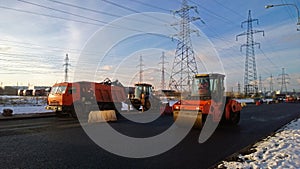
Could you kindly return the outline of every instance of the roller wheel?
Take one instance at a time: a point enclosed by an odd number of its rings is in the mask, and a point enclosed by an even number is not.
[[[239,123],[240,119],[240,111],[236,112],[232,112],[231,110],[230,115],[230,119],[229,120],[230,124],[235,125],[237,125]]]

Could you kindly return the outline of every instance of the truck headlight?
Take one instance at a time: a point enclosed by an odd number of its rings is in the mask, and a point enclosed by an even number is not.
[[[174,110],[180,110],[180,105],[175,105],[174,108]]]

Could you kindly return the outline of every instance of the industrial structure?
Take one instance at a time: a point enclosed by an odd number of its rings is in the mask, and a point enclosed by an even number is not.
[[[269,85],[270,85],[270,92],[273,92],[274,91],[273,86],[274,82],[273,84],[273,75],[271,73]]]
[[[241,104],[230,97],[224,97],[224,81],[225,75],[216,73],[212,73],[210,74],[198,74],[193,77],[194,79],[192,84],[192,88],[190,97],[181,100],[177,102],[173,105],[173,115],[175,122],[180,116],[181,120],[180,119],[181,123],[193,123],[195,128],[201,128],[207,119],[213,122],[218,122],[223,121],[233,125],[237,125],[240,120],[240,112],[242,109]]]
[[[285,68],[282,68],[282,72],[283,73],[279,74],[279,76],[278,80],[281,87],[280,91],[286,94],[287,94],[287,85],[289,82],[287,80],[291,79],[287,76],[289,75],[285,73]]]
[[[68,53],[67,55],[66,53],[65,62],[63,65],[65,68],[65,76],[64,81],[67,82],[68,82],[68,66],[70,66],[69,61]]]
[[[139,65],[138,65],[140,69],[139,72],[139,83],[142,83],[143,81],[143,69],[144,65],[143,62],[143,58],[141,54],[140,56],[140,61]]]
[[[162,52],[161,61],[162,62],[158,63],[162,65],[161,70],[162,75],[161,76],[161,90],[164,90],[165,88],[165,64],[169,62],[166,62],[165,59],[165,54],[166,53]]]
[[[181,9],[174,11],[174,14],[176,14],[182,19],[177,23],[172,24],[172,26],[179,26],[179,30],[178,34],[174,35],[178,38],[177,49],[176,47],[175,57],[172,68],[169,84],[169,89],[174,89],[180,91],[191,91],[191,85],[194,75],[198,73],[197,65],[192,45],[190,36],[192,32],[195,32],[195,30],[190,29],[190,23],[200,19],[199,17],[190,17],[190,11],[193,10],[197,13],[197,6],[188,6],[187,0],[183,0]]]
[[[260,48],[260,43],[255,42],[253,36],[253,34],[258,33],[263,33],[263,37],[264,35],[264,31],[260,30],[253,30],[252,25],[253,22],[256,22],[258,25],[258,19],[252,19],[251,14],[251,10],[249,10],[248,14],[248,18],[247,20],[242,22],[241,25],[242,29],[244,24],[247,24],[247,32],[244,32],[236,36],[236,40],[238,40],[238,37],[246,35],[247,36],[246,40],[246,44],[241,45],[240,51],[241,49],[241,52],[243,47],[246,47],[245,69],[244,80],[244,90],[245,96],[247,96],[258,93],[257,74],[257,70],[256,66],[255,55],[254,46],[258,44]]]

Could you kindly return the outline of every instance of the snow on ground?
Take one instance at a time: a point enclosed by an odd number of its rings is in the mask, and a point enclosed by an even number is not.
[[[233,99],[239,102],[240,103],[254,103],[254,99]]]
[[[46,110],[45,107],[47,105],[40,105],[34,106],[30,105],[14,106],[2,106],[1,104],[0,109],[0,113],[2,113],[4,109],[8,109],[7,108],[14,110],[13,111],[14,116],[16,114],[26,114],[37,113],[41,113],[54,112],[50,110]]]
[[[267,138],[255,144],[250,150],[252,153],[245,155],[239,155],[236,159],[236,161],[223,161],[217,168],[227,168],[232,169],[241,168],[245,169],[268,168],[293,168],[295,169],[300,168],[300,119],[298,119],[293,121],[277,131],[275,135],[267,137]]]
[[[3,111],[3,109],[11,109],[13,110],[13,114],[22,114],[37,113],[41,113],[52,112],[51,110],[47,110],[45,109],[46,103],[46,97],[40,96],[42,97],[38,97],[18,96],[9,96],[3,95],[5,96],[0,96],[0,115]]]

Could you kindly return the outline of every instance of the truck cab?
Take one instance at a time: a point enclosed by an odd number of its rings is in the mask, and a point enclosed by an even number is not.
[[[57,115],[58,114],[62,114],[64,112],[68,112],[72,111],[73,98],[77,100],[80,96],[78,89],[79,89],[79,85],[78,84],[74,84],[65,82],[63,83],[58,83],[54,84],[49,93],[47,100],[47,104],[46,109],[55,111]]]

